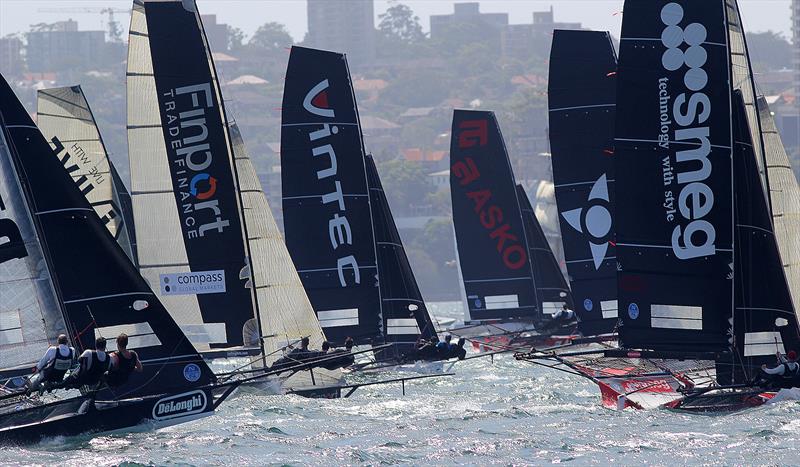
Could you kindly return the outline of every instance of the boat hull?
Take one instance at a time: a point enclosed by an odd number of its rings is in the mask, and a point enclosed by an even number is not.
[[[775,392],[758,390],[747,390],[745,391],[726,391],[714,392],[693,396],[688,396],[664,405],[663,407],[672,411],[685,413],[704,414],[708,415],[733,413],[761,406],[769,402],[776,394]]]
[[[216,407],[233,392],[236,386],[221,386],[200,388],[182,393],[160,395],[114,401],[93,401],[86,396],[82,396],[32,407],[6,406],[0,416],[0,443],[5,444],[13,443],[22,444],[36,443],[47,437],[67,437],[90,433],[102,433],[120,431],[135,431],[157,429],[199,419],[212,415]]]

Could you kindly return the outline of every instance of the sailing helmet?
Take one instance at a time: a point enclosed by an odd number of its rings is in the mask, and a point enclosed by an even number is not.
[[[787,358],[790,360],[794,361],[797,360],[797,354],[794,350],[790,350],[787,354]]]

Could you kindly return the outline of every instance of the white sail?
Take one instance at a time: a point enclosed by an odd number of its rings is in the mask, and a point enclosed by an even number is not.
[[[127,79],[127,102],[128,142],[131,179],[131,194],[137,243],[138,262],[141,274],[155,291],[160,290],[160,275],[190,271],[189,264],[178,215],[175,209],[175,203],[166,147],[158,105],[158,99],[153,70],[144,5],[137,1],[133,4],[129,40]],[[159,294],[159,298],[199,351],[208,350],[214,338],[203,335],[203,322],[197,295],[169,295]]]
[[[38,91],[37,125],[54,150],[54,156],[59,158],[108,229],[129,257],[133,259],[131,244],[125,222],[130,220],[126,219],[118,196],[119,187],[115,186],[111,163],[91,110],[80,86],[72,86]]]
[[[785,273],[796,311],[800,309],[800,189],[789,159],[769,108],[766,100],[763,96],[758,98],[758,108],[761,121],[771,200],[774,229]]]
[[[229,127],[243,204],[244,218],[251,254],[251,285],[255,290],[258,303],[261,333],[264,337],[264,347],[268,365],[282,355],[281,349],[307,336],[310,340],[310,348],[319,350],[325,337],[275,221],[238,127],[234,122]],[[313,371],[318,385],[336,383],[341,377],[341,370],[333,371],[318,368]],[[290,385],[309,385],[309,375],[304,371],[292,377]]]
[[[2,131],[0,131],[0,369],[6,369],[36,361],[61,332],[65,332],[65,326],[39,241],[20,186],[15,176],[9,149]]]

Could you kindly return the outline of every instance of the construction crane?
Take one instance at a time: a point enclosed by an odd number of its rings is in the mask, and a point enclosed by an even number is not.
[[[120,41],[122,37],[122,30],[119,24],[114,17],[115,13],[125,13],[130,14],[132,10],[128,9],[114,8],[108,7],[104,8],[94,7],[64,7],[60,8],[41,8],[37,9],[37,13],[62,13],[85,14],[96,14],[107,15],[108,35],[112,41]]]

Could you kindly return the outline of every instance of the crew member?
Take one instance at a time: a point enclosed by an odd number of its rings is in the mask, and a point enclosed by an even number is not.
[[[451,345],[452,335],[447,334],[443,342],[438,342],[436,345],[436,350],[437,354],[441,357],[447,358]]]
[[[774,368],[768,368],[765,364],[761,366],[761,373],[753,384],[770,383],[784,387],[792,387],[797,381],[799,375],[800,377],[800,365],[797,361],[797,354],[793,349],[786,354],[785,360],[780,353],[777,353],[778,363]]]
[[[62,334],[57,337],[57,345],[49,347],[34,369],[34,374],[30,381],[29,393],[37,390],[41,393],[55,383],[61,383],[67,371],[74,365],[75,351],[73,347],[68,346],[68,340],[66,335]]]
[[[110,355],[110,367],[107,379],[109,386],[119,386],[127,382],[132,372],[143,372],[143,366],[136,352],[127,349],[128,341],[128,337],[124,332],[116,338],[117,350]]]
[[[565,303],[561,310],[557,311],[553,316],[553,320],[559,320],[568,322],[573,320],[575,318],[575,314],[573,310],[569,309],[568,305]]]
[[[90,386],[96,386],[100,381],[102,377],[110,368],[111,357],[106,352],[106,339],[103,337],[97,337],[95,343],[95,350],[88,349],[83,352],[78,359],[79,369],[71,373],[64,381],[63,387],[68,388],[78,388],[85,385]]]

